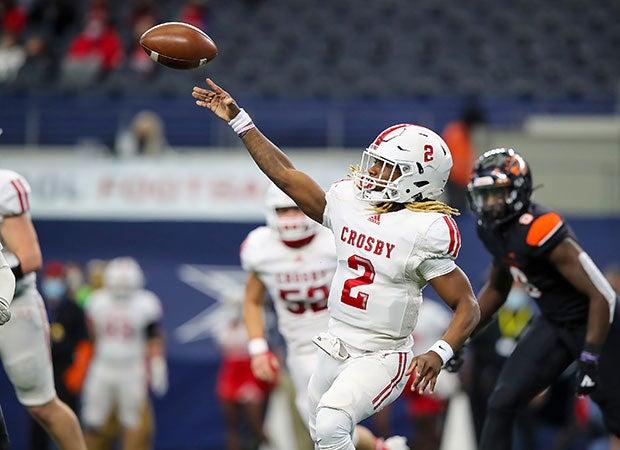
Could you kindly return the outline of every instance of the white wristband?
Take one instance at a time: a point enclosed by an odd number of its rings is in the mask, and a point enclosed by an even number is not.
[[[260,337],[256,338],[250,340],[248,344],[248,351],[251,356],[255,356],[269,351],[268,343],[264,338]]]
[[[433,351],[440,356],[442,360],[444,365],[445,365],[448,360],[452,357],[454,353],[452,348],[446,341],[442,340],[438,340],[428,351]]]
[[[242,108],[241,108],[239,113],[228,123],[232,128],[238,135],[255,127],[254,123],[248,113]]]

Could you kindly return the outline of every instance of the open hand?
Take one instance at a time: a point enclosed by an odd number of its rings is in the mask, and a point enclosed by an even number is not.
[[[196,104],[205,108],[209,109],[222,119],[229,122],[239,113],[240,109],[233,98],[229,94],[216,84],[210,79],[210,78],[206,78],[206,82],[210,89],[207,89],[195,86],[192,92],[192,96],[197,99]]]

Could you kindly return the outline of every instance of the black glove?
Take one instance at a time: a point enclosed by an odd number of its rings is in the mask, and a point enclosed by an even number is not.
[[[465,352],[464,350],[465,346],[462,347],[455,351],[453,355],[445,364],[443,368],[451,373],[455,373],[459,371],[464,362],[465,358]]]
[[[581,396],[590,395],[597,387],[599,380],[598,354],[583,351],[578,362],[576,390],[576,395]]]

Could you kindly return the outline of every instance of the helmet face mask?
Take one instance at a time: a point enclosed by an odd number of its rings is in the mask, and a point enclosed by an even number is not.
[[[507,222],[524,212],[529,205],[532,191],[532,181],[529,167],[523,158],[512,149],[499,148],[487,151],[479,158],[475,166],[473,175],[468,186],[468,196],[471,208],[481,222],[488,226],[494,227]]]
[[[436,199],[443,193],[452,165],[452,159],[449,149],[441,137],[427,128],[410,124],[399,124],[384,130],[363,153],[359,169],[355,170],[353,179],[359,191],[357,195],[358,199],[371,202],[388,202],[405,203],[415,201]]]
[[[267,225],[278,233],[281,240],[286,244],[295,244],[305,240],[315,235],[317,223],[305,215],[294,202],[283,192],[276,186],[272,184],[268,190],[265,201],[266,205],[265,213]]]

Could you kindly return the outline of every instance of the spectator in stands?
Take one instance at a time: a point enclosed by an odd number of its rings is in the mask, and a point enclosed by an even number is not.
[[[110,22],[108,13],[102,5],[96,5],[87,15],[83,29],[71,42],[62,64],[61,77],[61,83],[68,87],[83,86],[91,84],[103,76],[118,68],[122,61],[124,56],[123,46],[119,35]]]
[[[64,264],[57,261],[52,261],[45,266],[41,286],[42,294],[47,306],[50,323],[50,336],[55,385],[59,398],[67,404],[74,412],[78,412],[79,404],[79,396],[92,351],[92,346],[89,340],[85,318],[83,311],[69,295],[67,281],[67,272]],[[51,444],[47,434],[35,420],[30,421],[30,439],[29,446],[30,450],[48,450]]]
[[[29,26],[42,33],[49,31],[51,42],[55,43],[67,34],[77,21],[78,14],[76,10],[76,2],[72,0],[34,0],[30,6],[29,21]]]
[[[18,37],[25,31],[28,21],[27,11],[26,11],[25,7],[20,4],[15,0],[0,0],[0,7],[1,27],[4,31]]]
[[[132,31],[130,43],[126,47],[129,48],[127,65],[131,73],[142,79],[152,77],[156,72],[157,65],[143,49],[139,42],[140,38],[144,32],[155,25],[159,22],[157,12],[153,3],[149,0],[146,0],[139,3],[138,7],[134,9],[130,17],[129,25]]]
[[[477,152],[474,146],[473,138],[473,134],[477,127],[481,125],[485,122],[484,116],[482,112],[477,106],[472,105],[465,108],[461,113],[458,119],[447,124],[441,134],[442,137],[452,152],[453,164],[448,181],[446,185],[446,194],[450,204],[461,211],[466,211],[468,208],[467,197],[467,187],[474,164],[477,157]]]
[[[116,155],[123,158],[143,155],[146,156],[153,156],[160,155],[168,151],[169,149],[165,136],[165,131],[163,122],[160,116],[153,111],[143,110],[138,113],[133,119],[128,129],[121,130],[116,139],[115,148]]]
[[[182,7],[179,13],[179,20],[192,25],[202,30],[206,30],[208,26],[209,0],[188,0]]]
[[[17,74],[24,64],[26,60],[26,51],[24,47],[19,44],[17,37],[14,33],[4,31],[0,37],[0,84],[3,84],[12,82],[17,78]]]
[[[95,346],[92,362],[87,375],[82,400],[82,416],[86,431],[87,446],[92,450],[98,444],[98,438],[116,405],[119,422],[123,428],[122,449],[127,450],[149,448],[151,436],[145,436],[141,428],[141,415],[148,396],[147,385],[158,396],[164,395],[168,388],[168,380],[161,323],[162,310],[160,301],[154,293],[144,289],[144,275],[138,263],[131,257],[119,257],[109,262],[105,268],[103,288],[92,293],[86,305],[86,314],[90,332]]]
[[[54,56],[45,37],[41,34],[33,34],[26,38],[25,46],[24,46],[26,57],[24,64],[20,68],[13,85],[18,88],[35,89],[39,89],[51,86],[56,80],[56,71],[57,67]]]

